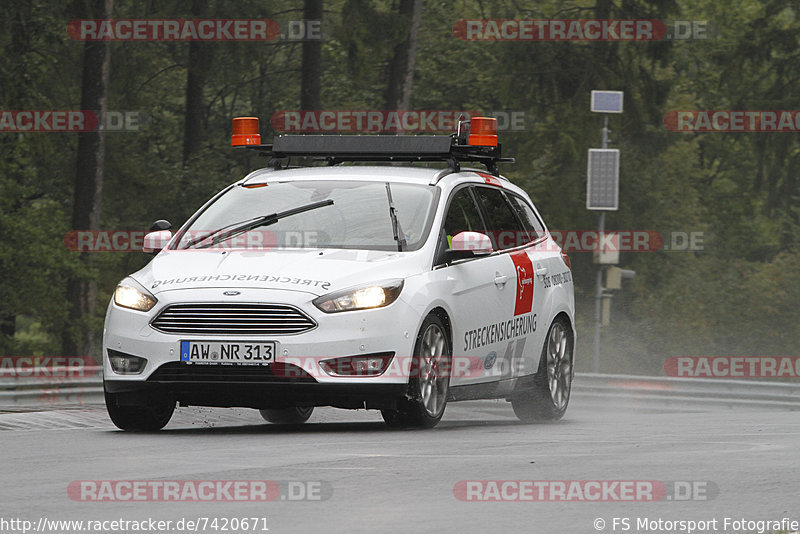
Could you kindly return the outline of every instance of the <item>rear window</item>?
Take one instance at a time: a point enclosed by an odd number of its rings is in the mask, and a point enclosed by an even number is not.
[[[523,228],[516,215],[514,209],[501,190],[485,187],[476,187],[475,192],[486,218],[487,230],[496,250],[503,250],[523,245],[531,241],[529,231]]]
[[[545,232],[543,225],[528,203],[521,198],[513,194],[507,194],[507,197],[513,208],[523,228],[527,233],[527,241],[534,241],[544,236]]]

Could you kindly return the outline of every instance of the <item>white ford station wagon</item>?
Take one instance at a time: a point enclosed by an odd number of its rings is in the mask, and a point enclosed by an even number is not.
[[[145,239],[144,251],[156,254],[147,266],[119,282],[107,310],[103,340],[104,386],[107,409],[114,424],[124,430],[159,430],[168,423],[178,402],[182,406],[248,407],[258,409],[268,422],[288,424],[305,423],[315,406],[379,410],[389,427],[434,427],[450,401],[505,398],[522,421],[559,420],[567,410],[574,367],[574,294],[569,260],[549,234],[527,193],[498,174],[497,164],[511,159],[501,157],[493,119],[475,118],[460,123],[458,133],[448,136],[280,136],[270,145],[260,145],[257,118],[235,118],[233,144],[270,153],[271,163],[223,189],[199,209],[173,236],[166,221],[158,221]],[[292,168],[286,160],[295,157],[324,159],[329,165]],[[444,167],[411,166],[410,162],[444,162]],[[482,170],[461,167],[469,161],[486,167]],[[352,162],[393,162],[367,166]]]

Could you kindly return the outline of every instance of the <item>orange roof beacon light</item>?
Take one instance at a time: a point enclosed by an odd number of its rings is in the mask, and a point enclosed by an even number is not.
[[[232,129],[231,146],[236,146],[261,145],[261,137],[259,131],[259,119],[256,117],[238,117],[233,118]]]
[[[470,126],[468,144],[472,146],[498,146],[497,129],[497,122],[496,118],[480,117],[472,117],[470,120]]]

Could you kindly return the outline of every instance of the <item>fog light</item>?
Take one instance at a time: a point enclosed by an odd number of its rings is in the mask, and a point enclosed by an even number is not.
[[[325,372],[329,375],[338,377],[347,376],[361,377],[366,376],[378,376],[384,373],[395,353],[381,353],[361,356],[351,356],[324,360],[320,361],[320,365]]]
[[[147,359],[113,350],[108,349],[108,355],[113,371],[118,374],[140,374],[143,370],[147,362]]]

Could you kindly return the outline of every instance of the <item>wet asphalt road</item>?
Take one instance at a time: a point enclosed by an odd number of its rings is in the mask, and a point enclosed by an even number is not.
[[[800,419],[797,412],[683,405],[660,408],[631,401],[610,403],[576,394],[564,420],[554,424],[526,425],[518,423],[506,402],[486,401],[450,404],[441,425],[429,431],[389,431],[377,412],[318,409],[307,425],[289,428],[264,423],[255,410],[186,408],[178,410],[164,432],[148,434],[121,433],[113,427],[101,406],[23,413],[0,413],[0,433],[4,465],[0,498],[0,532],[20,532],[21,523],[1,523],[13,519],[28,520],[36,528],[40,520],[173,521],[167,528],[139,532],[189,532],[185,521],[200,521],[197,532],[324,532],[516,532],[539,533],[648,532],[688,532],[689,524],[669,526],[665,521],[710,521],[699,532],[754,532],[724,521],[799,519]],[[268,499],[254,502],[174,502],[92,501],[91,488],[102,489],[98,483],[81,493],[80,481],[268,481]],[[616,481],[649,481],[634,483],[645,501],[628,501]],[[609,500],[598,501],[590,488],[570,481],[604,481]],[[493,486],[485,481],[539,481],[540,490],[515,482]],[[480,499],[514,499],[522,486],[523,501],[501,502]],[[553,490],[548,502],[539,501],[537,491]],[[559,497],[559,487],[574,490],[568,501]],[[77,532],[76,526],[62,527],[49,532]],[[259,518],[245,527],[240,518]]]

